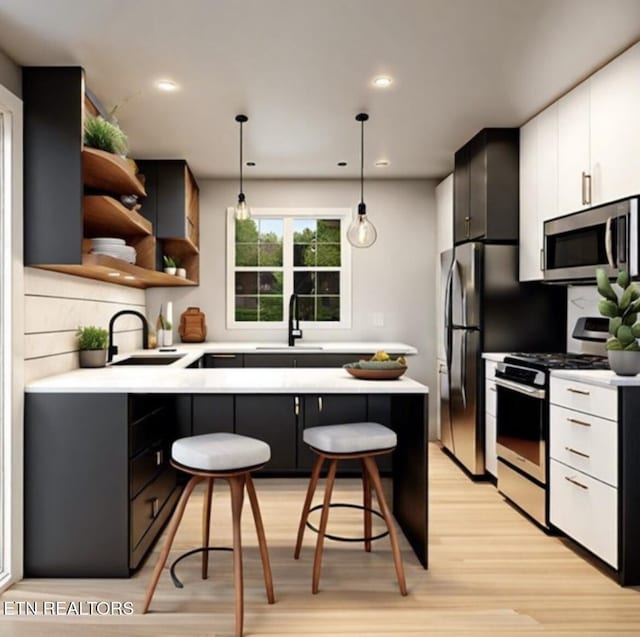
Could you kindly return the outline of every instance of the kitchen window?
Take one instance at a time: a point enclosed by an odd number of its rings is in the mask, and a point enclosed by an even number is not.
[[[352,215],[351,209],[252,209],[252,218],[242,221],[235,220],[233,208],[228,208],[227,216],[227,327],[232,328],[286,328],[289,297],[294,293],[298,295],[299,315],[302,328],[350,328],[351,316],[351,291],[350,248],[345,235]]]

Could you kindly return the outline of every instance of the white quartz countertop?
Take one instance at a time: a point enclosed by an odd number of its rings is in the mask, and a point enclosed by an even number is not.
[[[510,355],[506,353],[483,353],[482,356],[483,359],[495,362],[501,362],[504,360],[505,356]]]
[[[418,353],[416,348],[404,343],[394,342],[325,342],[303,341],[298,340],[295,346],[289,346],[284,342],[206,342],[194,344],[187,344],[179,343],[173,346],[186,351],[198,351],[201,355],[207,353],[255,353],[266,352],[303,354],[308,353],[347,353],[370,354],[380,351],[385,351],[393,354],[414,355]]]
[[[619,376],[609,370],[553,370],[550,375],[553,377],[563,378],[580,382],[607,387],[630,386],[640,386],[640,375],[636,376]]]
[[[354,394],[428,394],[428,387],[406,376],[393,380],[360,380],[351,376],[343,368],[253,368],[191,369],[177,368],[174,364],[167,366],[120,366],[95,369],[80,369],[30,382],[24,390],[29,393],[202,393],[256,394],[335,393]]]

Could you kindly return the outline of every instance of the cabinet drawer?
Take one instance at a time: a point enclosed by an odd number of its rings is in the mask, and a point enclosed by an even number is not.
[[[550,522],[613,567],[618,568],[618,524],[617,489],[603,483],[552,459],[550,465]]]
[[[550,400],[552,404],[558,405],[611,420],[617,421],[618,410],[617,405],[617,387],[608,388],[584,383],[562,378],[556,378],[552,376],[550,383]]]
[[[497,394],[496,389],[496,383],[487,380],[485,387],[485,409],[486,413],[492,416],[496,417],[496,398]]]
[[[617,486],[618,466],[617,423],[612,421],[574,411],[555,405],[550,405],[550,457],[590,475],[613,486]]]
[[[132,549],[134,549],[147,530],[152,524],[160,512],[176,485],[176,471],[171,467],[167,467],[146,487],[140,493],[130,504],[130,540]]]
[[[167,435],[169,414],[167,409],[161,408],[159,410],[147,415],[129,427],[129,443],[130,457],[135,456],[146,448],[164,439]]]
[[[242,354],[224,353],[213,353],[209,354],[206,354],[204,358],[204,368],[226,368],[243,367],[244,363]]]
[[[130,490],[129,497],[133,498],[167,466],[170,455],[169,443],[158,443],[142,452],[134,458],[130,460]]]
[[[495,378],[495,374],[497,366],[497,363],[494,361],[485,360],[485,376],[487,380]]]
[[[497,477],[497,461],[496,438],[496,418],[487,412],[485,415],[485,467],[486,471],[495,477]]]

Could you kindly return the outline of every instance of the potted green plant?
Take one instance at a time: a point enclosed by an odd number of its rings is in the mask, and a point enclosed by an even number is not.
[[[177,269],[176,260],[169,256],[165,255],[163,258],[165,267],[164,266],[164,271],[166,274],[175,275]]]
[[[105,366],[107,354],[108,334],[107,330],[94,326],[87,326],[83,327],[79,327],[77,332],[80,367],[93,368]]]
[[[89,147],[124,156],[128,149],[126,134],[115,124],[100,116],[93,116],[88,114],[85,119],[84,126],[84,144]]]
[[[638,314],[640,310],[640,290],[636,284],[631,282],[630,275],[625,271],[621,271],[617,277],[616,286],[620,291],[615,290],[611,284],[604,269],[597,269],[596,274],[598,291],[603,298],[599,303],[598,307],[601,314],[609,319],[609,329],[610,337],[606,343],[610,367],[617,375],[626,376],[634,376],[640,373],[640,347],[636,339],[640,337],[640,323],[638,323]]]

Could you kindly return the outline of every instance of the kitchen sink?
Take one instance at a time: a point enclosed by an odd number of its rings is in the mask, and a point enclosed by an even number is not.
[[[156,356],[152,355],[146,356],[131,356],[125,359],[111,363],[110,365],[136,365],[140,366],[159,365],[168,365],[182,358],[186,354],[180,354],[178,355],[160,355]]]
[[[274,345],[272,346],[256,346],[255,349],[258,350],[281,351],[285,352],[306,351],[322,351],[324,347],[320,346],[302,346],[304,345],[286,346]]]

